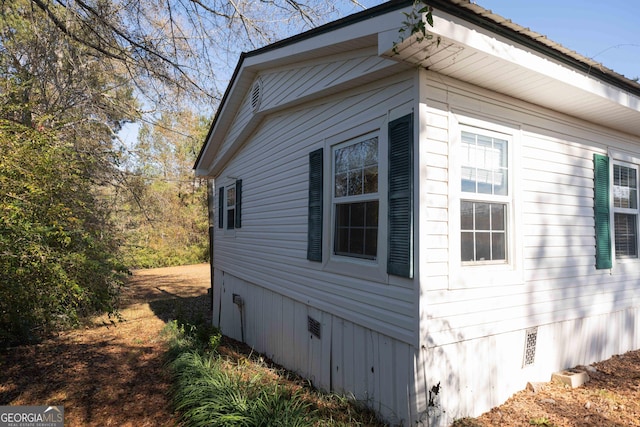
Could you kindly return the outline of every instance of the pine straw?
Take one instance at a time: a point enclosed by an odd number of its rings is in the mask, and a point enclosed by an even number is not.
[[[573,389],[559,382],[550,382],[543,385],[537,393],[527,390],[521,391],[515,394],[503,404],[475,419],[468,418],[454,423],[455,427],[491,427],[495,426],[526,427],[536,426],[551,427],[640,427],[640,349],[593,364],[597,371],[588,373],[590,380],[583,386]]]

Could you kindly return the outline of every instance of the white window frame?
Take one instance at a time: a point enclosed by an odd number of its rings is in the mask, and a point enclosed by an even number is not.
[[[388,166],[387,152],[388,147],[387,125],[388,121],[385,116],[382,120],[378,119],[362,124],[324,139],[324,200],[329,202],[324,202],[323,245],[323,253],[328,254],[325,258],[322,267],[324,271],[382,283],[388,282],[388,275],[386,269],[388,223],[388,209],[386,201],[387,196]],[[378,189],[377,198],[379,202],[377,256],[375,260],[334,254],[335,222],[334,179],[334,147],[338,147],[350,141],[354,143],[374,136],[378,137]]]
[[[610,223],[611,249],[611,253],[613,264],[636,264],[640,263],[640,199],[640,188],[637,188],[637,203],[638,209],[615,208],[614,203],[614,165],[622,166],[632,168],[636,170],[636,186],[640,185],[640,158],[628,153],[616,150],[609,150],[608,155],[610,162],[609,172],[610,176]],[[638,253],[636,257],[618,257],[615,248],[615,213],[632,213],[637,215],[636,219],[637,245]]]
[[[379,259],[380,255],[378,244],[380,240],[380,206],[381,202],[380,195],[380,156],[381,158],[379,135],[378,133],[370,133],[335,145],[331,147],[331,155],[332,161],[331,165],[332,193],[331,202],[332,200],[332,248],[331,252],[332,256],[340,257],[355,258],[375,262]],[[337,253],[335,249],[337,233],[337,223],[338,219],[336,213],[337,206],[341,204],[351,204],[363,202],[374,202],[378,201],[378,218],[376,248],[376,255],[372,258],[364,254],[362,256]],[[378,175],[377,192],[366,193],[355,195],[337,196],[335,190],[335,184],[337,169],[335,161],[335,155],[336,151],[376,138],[377,150],[377,162],[376,166]]]
[[[235,217],[236,219],[235,210],[236,206],[234,202],[233,207],[229,206],[228,201],[228,195],[230,190],[233,189],[234,193],[234,200],[237,201],[237,194],[235,194],[236,188],[235,180],[233,180],[225,186],[224,197],[224,228],[225,232],[231,233],[235,233],[236,226],[235,225]],[[229,228],[229,222],[231,217],[233,217],[234,227]],[[233,209],[233,216],[229,215],[229,209]]]
[[[521,135],[520,127],[503,124],[490,119],[481,119],[451,112],[450,116],[449,139],[449,230],[449,289],[458,289],[495,286],[518,285],[524,284],[523,252],[523,224],[521,220],[521,201],[518,195],[520,177],[519,151]],[[506,204],[506,260],[463,262],[461,258],[461,201],[496,203]],[[507,141],[507,182],[508,196],[463,192],[461,187],[462,179],[462,131],[493,137]]]

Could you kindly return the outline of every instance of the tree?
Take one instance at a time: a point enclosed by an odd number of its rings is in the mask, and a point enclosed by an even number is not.
[[[96,312],[114,312],[123,268],[114,256],[118,242],[109,231],[107,214],[94,197],[90,182],[85,177],[84,166],[73,146],[57,138],[52,132],[35,130],[6,120],[0,120],[0,343],[7,345],[16,342],[30,341],[59,327],[77,324],[79,317]]]
[[[173,259],[169,248],[189,248],[174,258],[184,260],[187,255],[206,251],[206,186],[189,174],[207,125],[199,115],[180,113],[184,104],[209,113],[220,98],[219,84],[228,78],[229,57],[235,62],[237,50],[258,47],[285,35],[287,31],[298,31],[335,16],[337,9],[327,0],[272,0],[256,2],[247,0],[0,0],[0,229],[0,342],[25,340],[58,327],[76,323],[79,317],[97,310],[114,310],[122,267],[118,260],[123,236],[165,259]],[[145,128],[137,148],[119,142],[118,134],[124,124],[144,118],[153,125]],[[181,130],[179,124],[191,123]],[[136,211],[125,206],[138,206]]]
[[[59,31],[44,14],[26,0],[16,0],[8,4],[3,2],[0,17],[0,212],[0,341],[4,344],[29,340],[63,326],[76,324],[80,316],[99,311],[114,311],[122,268],[117,259],[118,239],[110,219],[109,205],[102,195],[106,184],[112,183],[121,154],[113,146],[113,136],[125,121],[135,118],[133,88],[115,72],[113,63],[102,61],[89,52],[89,48],[72,40]]]
[[[137,144],[134,148],[135,159],[122,174],[127,185],[120,186],[114,196],[114,205],[118,206],[117,216],[127,243],[124,248],[124,254],[127,264],[136,267],[152,267],[203,262],[208,260],[206,180],[193,176],[191,168],[196,159],[200,144],[207,131],[207,119],[185,109],[178,113],[164,113],[158,120],[155,126],[146,125],[141,128]]]

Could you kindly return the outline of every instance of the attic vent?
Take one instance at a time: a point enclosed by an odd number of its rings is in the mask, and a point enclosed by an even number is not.
[[[321,326],[320,322],[308,316],[308,331],[313,335],[320,339],[321,337]]]
[[[254,83],[251,92],[251,105],[253,112],[256,112],[260,107],[261,100],[262,96],[262,81],[258,78]]]
[[[525,335],[525,345],[524,352],[523,367],[525,367],[533,365],[535,361],[535,356],[537,337],[537,327],[526,330]]]

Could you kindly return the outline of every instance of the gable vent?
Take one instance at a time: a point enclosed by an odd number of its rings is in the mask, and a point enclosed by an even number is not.
[[[316,320],[309,316],[308,317],[308,331],[314,336],[315,336],[320,339],[321,337],[321,326],[320,322]]]
[[[535,361],[535,357],[537,338],[537,327],[526,330],[525,335],[525,343],[523,363],[523,367],[525,367],[533,365]]]
[[[252,111],[255,112],[259,110],[261,102],[262,96],[262,81],[258,78],[254,83],[251,92],[251,103]]]

